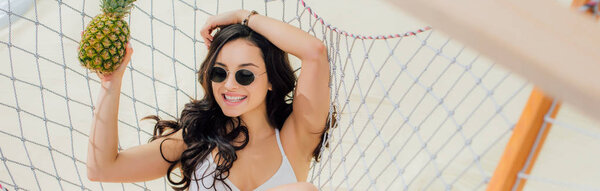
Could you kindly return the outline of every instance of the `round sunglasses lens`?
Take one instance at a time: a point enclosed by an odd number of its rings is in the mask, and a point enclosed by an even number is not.
[[[214,67],[211,72],[211,81],[219,83],[219,82],[223,82],[226,78],[227,77],[227,73],[225,69],[218,67]]]
[[[251,71],[243,69],[236,72],[236,79],[239,84],[244,85],[248,85],[252,83],[254,79],[254,75]]]

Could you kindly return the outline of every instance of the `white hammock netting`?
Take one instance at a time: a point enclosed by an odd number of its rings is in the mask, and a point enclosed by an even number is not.
[[[178,0],[164,1],[138,0],[128,18],[131,28],[131,42],[135,52],[123,79],[119,116],[119,148],[130,148],[147,142],[154,124],[147,121],[140,123],[141,118],[148,115],[158,115],[165,119],[176,119],[189,97],[200,99],[203,93],[195,74],[207,52],[198,31],[208,16],[240,8],[253,10],[296,26],[323,40],[327,46],[331,67],[331,101],[338,111],[338,126],[330,130],[330,144],[323,150],[321,163],[313,163],[307,180],[324,190],[483,190],[490,179],[532,88],[531,84],[440,33],[420,24],[413,26],[388,17],[390,23],[404,27],[402,33],[381,35],[356,35],[336,27],[324,17],[317,15],[318,11],[341,11],[324,7],[311,8],[302,1],[250,1]],[[96,75],[81,67],[77,59],[77,49],[80,33],[93,16],[99,13],[99,1],[23,0],[19,4],[31,3],[33,7],[25,13],[19,13],[10,7],[17,1],[10,0],[7,7],[0,7],[0,17],[4,14],[8,22],[0,31],[0,104],[2,127],[0,131],[0,184],[12,190],[171,190],[165,178],[139,183],[102,183],[88,181],[86,174],[86,159],[88,139],[99,82]],[[534,173],[520,176],[550,187],[592,189],[600,188],[594,178],[569,180],[567,176],[551,177]],[[585,144],[600,148],[599,128],[581,128],[558,119],[547,118],[547,122],[587,139],[587,142],[570,142],[576,145]],[[591,162],[599,153],[583,157],[587,165],[583,171],[600,172],[600,166]],[[299,68],[299,60],[291,56],[294,67]],[[344,17],[353,17],[349,12],[344,12]],[[594,126],[592,121],[583,126]]]

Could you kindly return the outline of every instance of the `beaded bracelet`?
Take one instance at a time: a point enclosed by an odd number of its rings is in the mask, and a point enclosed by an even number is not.
[[[251,16],[258,13],[256,12],[258,11],[252,10],[248,16],[243,20],[241,24],[245,26],[248,26],[248,22],[250,17]]]

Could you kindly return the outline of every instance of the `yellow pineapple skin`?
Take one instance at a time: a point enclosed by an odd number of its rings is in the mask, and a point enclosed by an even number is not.
[[[79,58],[81,65],[93,71],[95,71],[101,74],[109,74],[118,68],[125,54],[126,46],[130,38],[130,33],[128,24],[121,18],[113,17],[106,14],[100,14],[92,19],[86,28],[82,36],[79,47]]]

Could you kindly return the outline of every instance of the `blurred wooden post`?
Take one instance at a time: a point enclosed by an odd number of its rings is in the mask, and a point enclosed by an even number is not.
[[[600,28],[593,20],[565,9],[556,2],[541,0],[501,0],[497,1],[465,0],[430,0],[426,1],[412,0],[387,0],[397,7],[413,15],[441,31],[473,48],[514,72],[522,75],[536,85],[532,93],[519,121],[515,127],[511,138],[488,186],[488,190],[509,190],[514,187],[519,171],[529,173],[550,128],[549,123],[540,135],[545,116],[552,105],[553,100],[548,94],[557,99],[567,101],[593,117],[600,120],[600,87],[597,83],[600,79],[597,74],[600,69],[600,54],[594,51],[599,50]],[[574,0],[572,6],[578,8],[588,0]],[[531,152],[530,165],[524,170],[524,166]],[[554,117],[561,104],[557,104],[551,116]],[[538,148],[533,148],[539,133]]]
[[[506,147],[502,157],[487,187],[487,191],[504,191],[512,189],[517,180],[518,173],[524,168],[530,153],[533,152],[531,162],[527,169],[525,169],[525,173],[529,173],[531,170],[539,152],[550,129],[551,124],[547,124],[545,129],[542,129],[543,124],[545,115],[550,111],[552,104],[554,100],[546,95],[535,86],[532,92],[518,122],[514,128],[512,135]],[[554,118],[559,110],[560,103],[557,103],[550,117]],[[538,143],[538,147],[532,150],[537,137],[541,130],[541,136]],[[517,189],[522,189],[525,182],[524,178]]]
[[[518,179],[518,174],[522,169],[524,174],[530,174],[539,153],[550,130],[552,124],[548,123],[544,129],[542,127],[546,113],[548,113],[552,105],[553,99],[547,96],[537,88],[534,88],[528,102],[508,144],[502,157],[487,188],[488,191],[511,190],[518,183],[516,190],[518,191],[523,190],[527,179]],[[578,9],[590,0],[572,0],[571,8]],[[551,114],[552,119],[555,117],[560,107],[560,103],[558,103]],[[531,156],[530,164],[525,167],[529,154],[533,152]],[[537,137],[541,133],[536,149],[533,147]],[[590,10],[588,13],[591,14]]]

